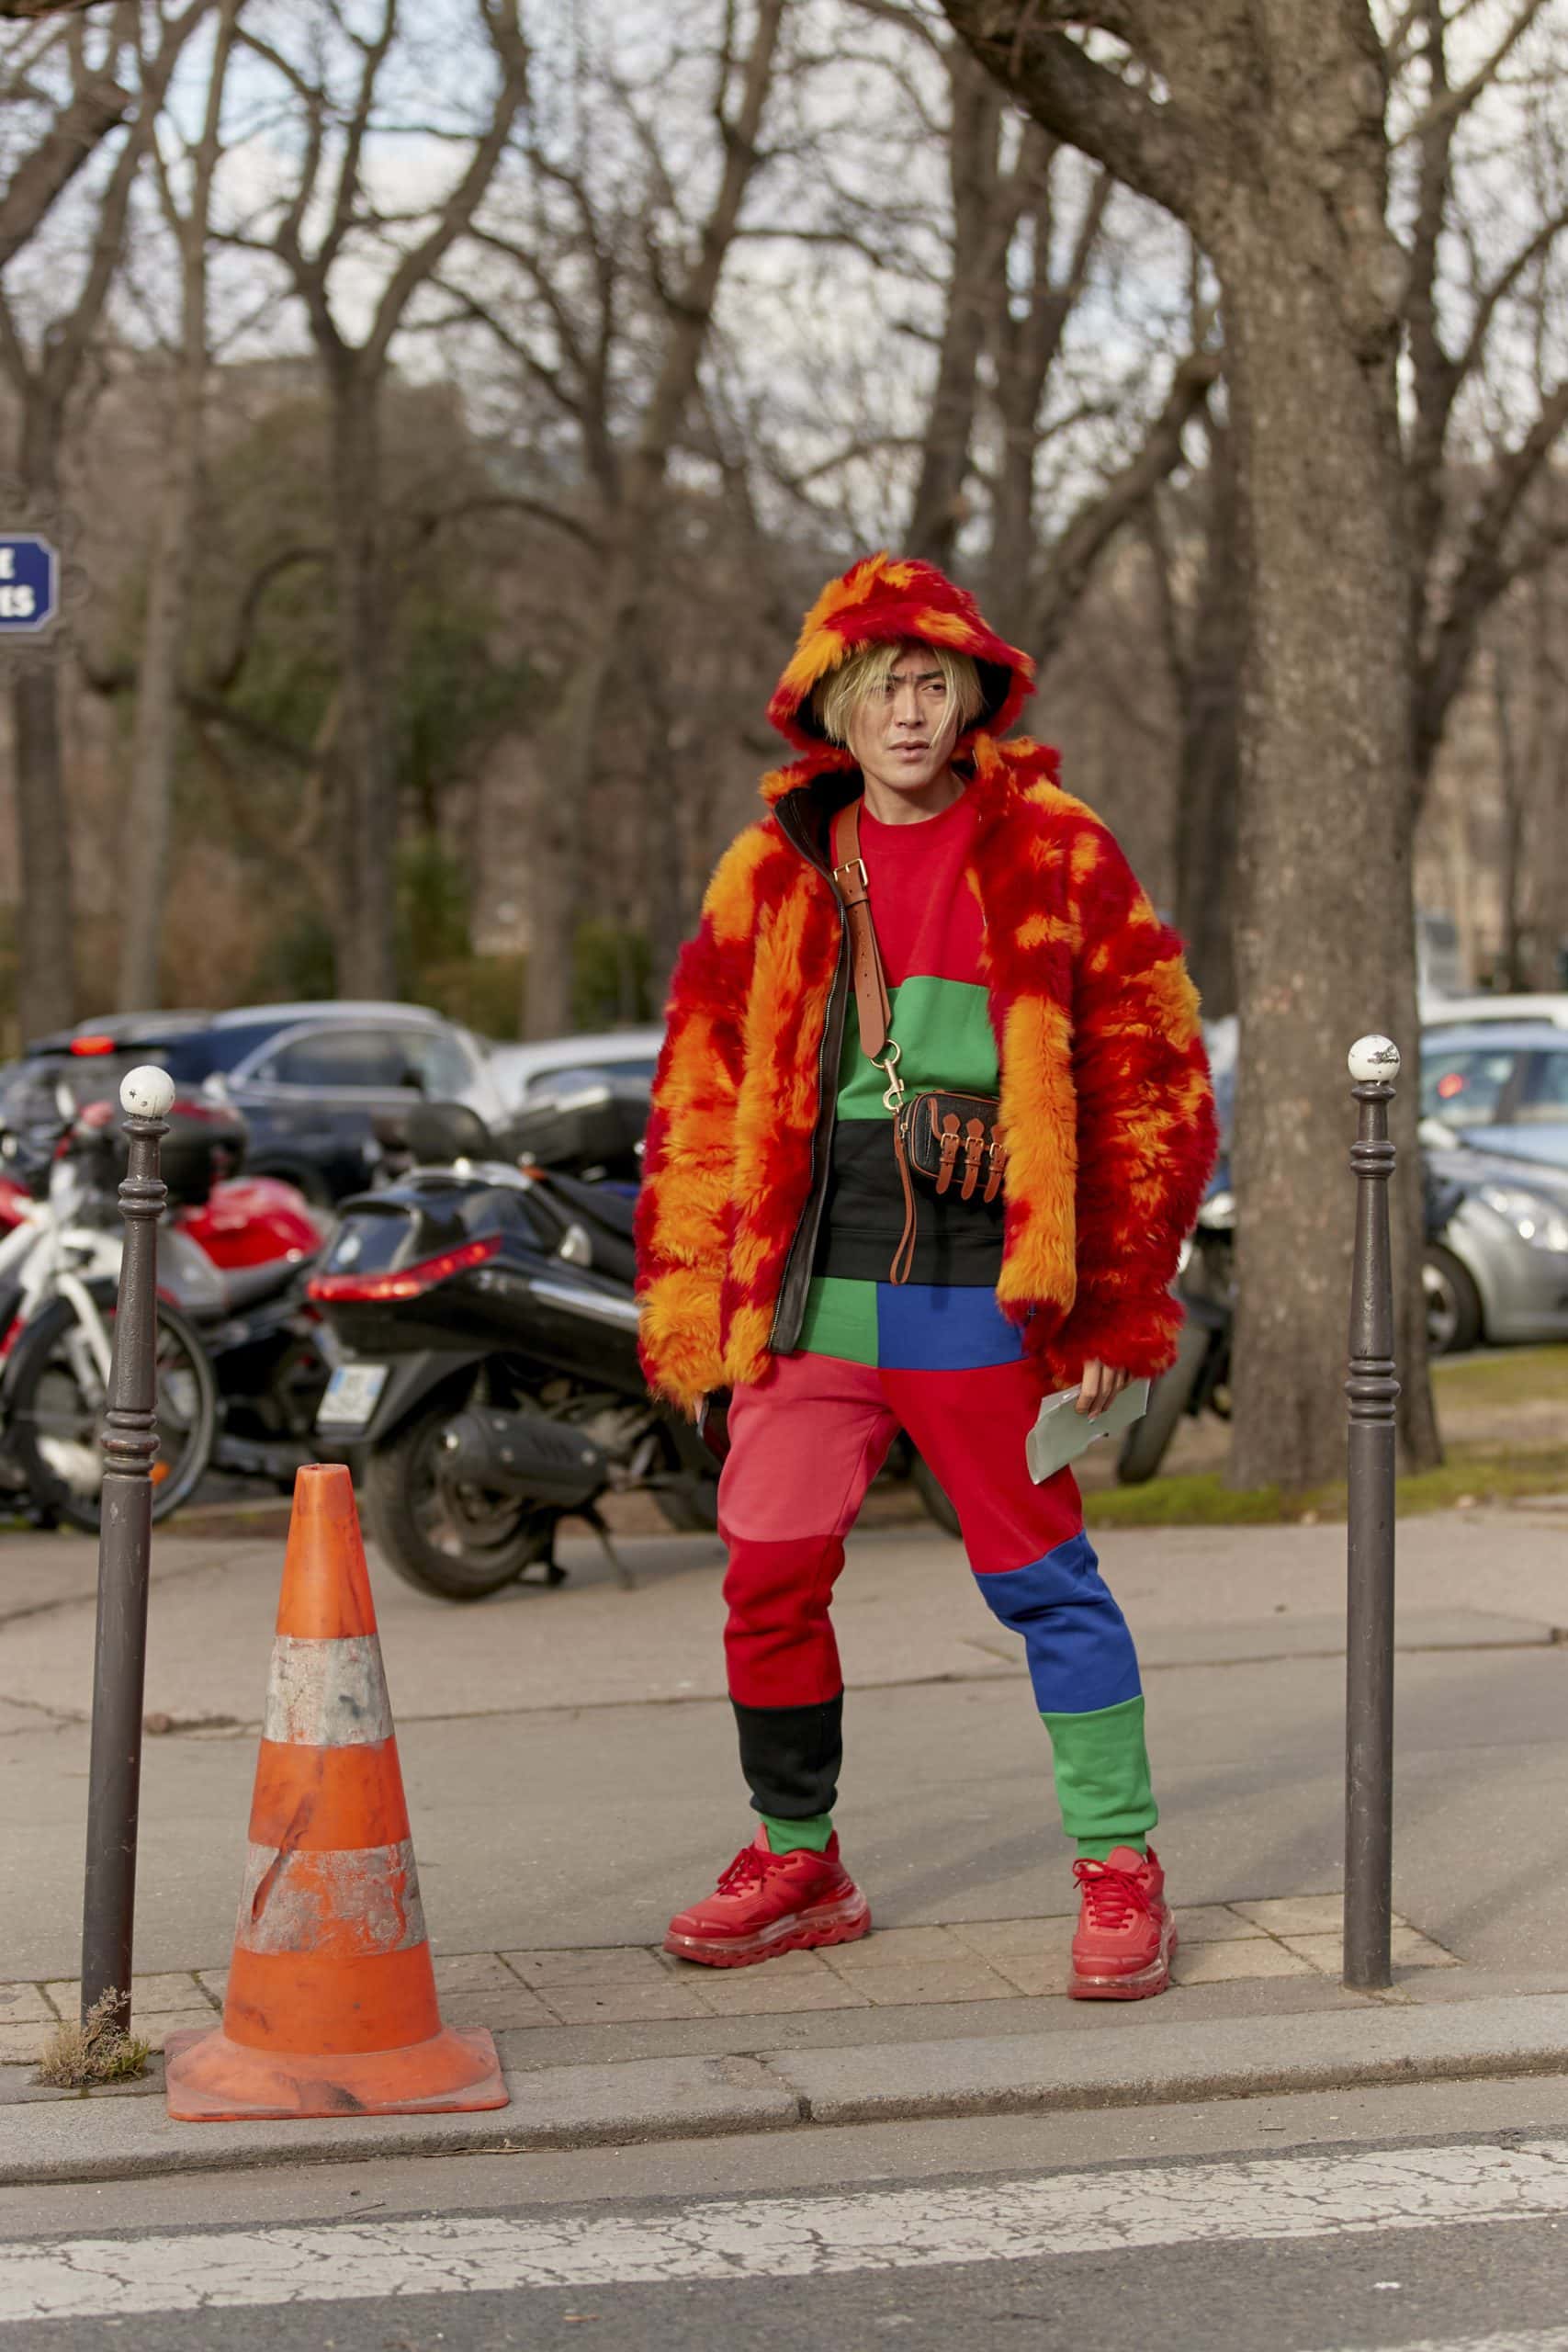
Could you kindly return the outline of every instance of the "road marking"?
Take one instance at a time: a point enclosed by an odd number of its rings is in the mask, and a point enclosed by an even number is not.
[[[1480,2144],[1053,2175],[946,2188],[912,2188],[845,2196],[761,2198],[686,2204],[636,2217],[581,2211],[557,2220],[457,2215],[350,2224],[17,2243],[0,2247],[0,2323],[326,2301],[449,2292],[790,2277],[1021,2260],[1185,2244],[1292,2240],[1558,2217],[1568,2212],[1568,2141],[1504,2147]],[[1517,2339],[1536,2352],[1562,2339]]]
[[[1542,2332],[1513,2332],[1461,2339],[1430,2339],[1388,2346],[1336,2347],[1336,2352],[1568,2352],[1568,2329],[1553,2329]]]

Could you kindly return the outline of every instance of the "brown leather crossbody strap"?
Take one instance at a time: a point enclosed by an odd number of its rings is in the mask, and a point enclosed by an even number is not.
[[[852,978],[862,1046],[867,1057],[880,1065],[886,1052],[892,1015],[890,999],[870,910],[866,872],[859,844],[859,802],[856,798],[839,810],[831,822],[832,878],[843,907],[851,942]]]

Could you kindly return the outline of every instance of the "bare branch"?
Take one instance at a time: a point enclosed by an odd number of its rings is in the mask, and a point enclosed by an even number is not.
[[[131,95],[107,72],[77,89],[38,146],[24,158],[0,198],[0,266],[4,266],[35,232],[55,201],[99,145],[123,120],[133,102]]]
[[[1568,379],[1563,379],[1544,398],[1539,416],[1524,439],[1496,465],[1493,484],[1471,517],[1445,614],[1427,657],[1419,662],[1416,683],[1414,727],[1417,778],[1427,775],[1453,700],[1466,675],[1483,620],[1517,572],[1518,561],[1510,559],[1506,538],[1521,502],[1568,424]]]
[[[394,40],[397,28],[397,0],[384,0],[380,29],[373,40],[363,43],[359,90],[340,160],[332,217],[314,258],[316,268],[324,275],[339,253],[354,221],[360,188],[361,158],[373,111],[376,82]]]
[[[502,77],[484,135],[476,141],[468,167],[446,200],[436,224],[428,236],[404,254],[383,290],[365,348],[367,365],[379,367],[412,294],[434,272],[452,245],[463,234],[489,185],[527,92],[528,55],[516,14],[516,0],[481,0],[482,12]]]
[[[1114,536],[1180,460],[1183,432],[1219,374],[1219,355],[1201,349],[1190,355],[1177,368],[1166,401],[1137,453],[1074,518],[1049,554],[1029,641],[1043,663],[1055,650],[1099,557]]]
[[[982,62],[1046,129],[1106,165],[1118,178],[1185,220],[1191,212],[1195,194],[1191,158],[1201,133],[1169,103],[1156,103],[1107,67],[1097,64],[1069,35],[1037,22],[1033,7],[998,12],[992,0],[942,0],[952,26]],[[1111,12],[1074,10],[1079,21],[1105,22]]]
[[[1546,5],[1546,0],[1524,0],[1518,13],[1491,53],[1462,84],[1450,86],[1446,82],[1419,116],[1402,132],[1398,145],[1413,138],[1424,138],[1434,129],[1447,125],[1451,130],[1495,80],[1502,64]]]
[[[330,563],[333,550],[325,545],[300,544],[278,550],[260,566],[247,586],[237,611],[225,652],[208,666],[206,686],[209,696],[222,696],[231,693],[238,684],[251,650],[262,604],[271,585],[291,570],[306,565]]]
[[[478,514],[511,511],[529,516],[566,534],[595,553],[602,553],[605,544],[602,534],[581,517],[540,499],[515,492],[472,494],[446,506],[421,513],[412,519],[421,537],[429,537],[446,525]]]

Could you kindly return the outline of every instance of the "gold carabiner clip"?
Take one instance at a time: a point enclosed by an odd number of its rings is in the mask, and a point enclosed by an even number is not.
[[[896,1066],[899,1058],[900,1049],[897,1042],[889,1038],[886,1042],[885,1058],[874,1063],[888,1080],[888,1086],[883,1097],[884,1106],[895,1114],[902,1108],[905,1090]]]

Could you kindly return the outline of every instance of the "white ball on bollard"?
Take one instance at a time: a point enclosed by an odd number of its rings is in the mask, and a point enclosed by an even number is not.
[[[1348,1059],[1350,1077],[1358,1082],[1395,1081],[1400,1071],[1401,1058],[1397,1046],[1385,1035],[1371,1034],[1359,1038],[1350,1049]]]
[[[129,1116],[142,1118],[161,1118],[166,1115],[175,1099],[175,1084],[168,1073],[156,1066],[142,1066],[130,1072],[121,1082],[119,1096],[121,1106]]]

